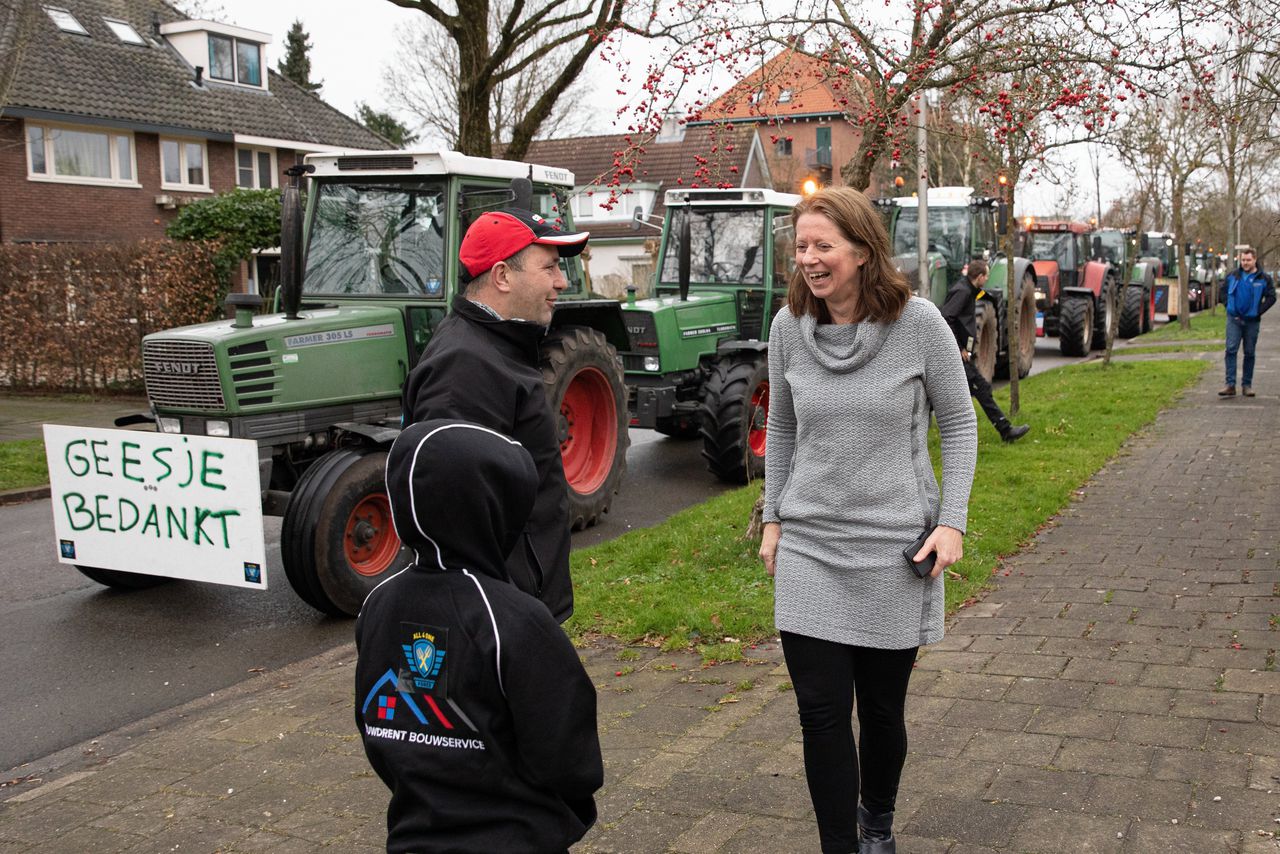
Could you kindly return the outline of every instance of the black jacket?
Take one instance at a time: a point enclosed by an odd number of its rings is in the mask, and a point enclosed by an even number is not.
[[[392,792],[387,818],[387,852],[562,852],[582,837],[596,818],[593,794],[603,783],[594,689],[565,633],[540,603],[504,581],[504,557],[518,539],[533,502],[537,474],[528,452],[504,436],[464,421],[431,421],[409,426],[397,439],[388,458],[387,486],[397,532],[416,555],[415,563],[372,590],[356,623],[357,650],[355,717],[370,764]]]
[[[518,588],[541,599],[560,623],[572,615],[573,597],[569,569],[570,536],[567,491],[555,419],[547,399],[539,365],[539,346],[547,329],[530,322],[500,320],[461,296],[454,300],[452,314],[440,323],[404,386],[402,404],[406,424],[437,418],[461,419],[488,427],[518,440],[531,454],[538,472],[537,499],[521,540],[505,561],[511,580]]]
[[[944,319],[952,331],[961,350],[972,352],[977,339],[976,306],[976,299],[980,291],[966,276],[961,276],[949,289],[940,311]]]

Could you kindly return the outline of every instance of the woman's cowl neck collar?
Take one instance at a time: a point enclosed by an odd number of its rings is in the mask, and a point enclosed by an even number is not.
[[[844,373],[860,369],[878,355],[889,334],[890,324],[885,323],[865,322],[850,324],[817,324],[814,315],[806,314],[800,318],[799,325],[802,339],[805,346],[816,361],[827,370],[837,373]]]

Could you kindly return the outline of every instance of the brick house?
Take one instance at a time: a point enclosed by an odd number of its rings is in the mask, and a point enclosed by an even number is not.
[[[659,228],[632,224],[637,216],[658,227],[665,212],[664,197],[666,190],[699,186],[772,186],[769,165],[754,127],[712,126],[688,128],[671,114],[660,131],[633,148],[626,135],[618,134],[534,141],[524,159],[530,162],[572,170],[578,183],[570,202],[575,225],[591,232],[587,265],[594,292],[621,299],[628,285],[635,285],[641,297],[647,295],[652,283]],[[621,169],[625,170],[616,189],[609,186]]]
[[[6,101],[0,103],[0,243],[125,241],[160,237],[180,206],[237,187],[280,187],[283,170],[309,152],[338,149],[386,149],[387,143],[315,96],[268,69],[268,34],[216,22],[187,19],[161,0],[23,0],[30,3],[23,26],[0,27],[0,59],[9,57],[11,80]]]
[[[854,84],[833,74],[830,64],[802,50],[790,49],[778,53],[732,86],[689,122],[691,132],[701,126],[726,123],[757,129],[776,191],[803,193],[805,181],[811,179],[818,185],[841,184],[840,167],[856,155],[862,132],[849,121],[850,105],[857,97]],[[874,185],[866,190],[873,198],[878,192]]]

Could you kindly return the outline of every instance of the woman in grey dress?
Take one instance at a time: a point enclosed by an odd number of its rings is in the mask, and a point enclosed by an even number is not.
[[[770,392],[762,558],[775,583],[775,617],[799,706],[806,774],[824,852],[893,853],[892,819],[906,746],[904,710],[907,685],[918,648],[943,638],[943,569],[960,559],[976,453],[976,420],[955,340],[934,304],[914,296],[892,262],[889,242],[880,215],[860,191],[829,187],[802,201],[794,213],[797,269],[789,285],[788,303],[773,320],[769,352]],[[927,437],[931,414],[936,417],[941,437],[944,489],[940,492],[928,454]],[[908,564],[902,551],[929,528],[932,532],[914,558],[935,557],[933,572],[920,579]],[[855,746],[851,719],[856,699],[860,738]]]

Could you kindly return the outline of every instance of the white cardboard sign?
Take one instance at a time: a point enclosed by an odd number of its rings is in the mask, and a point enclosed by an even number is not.
[[[267,578],[256,441],[202,436],[63,426],[45,424],[44,433],[59,559],[63,563],[266,590]]]

